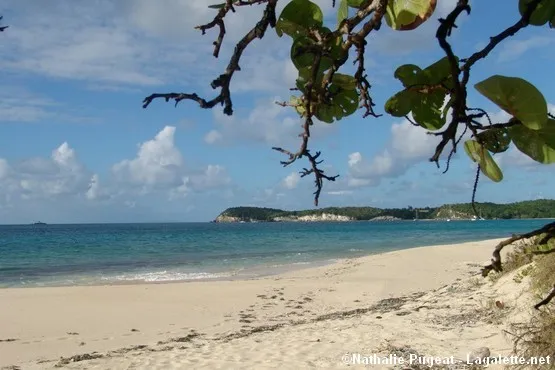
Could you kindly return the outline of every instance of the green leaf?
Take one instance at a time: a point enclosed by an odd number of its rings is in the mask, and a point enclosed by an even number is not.
[[[555,17],[555,0],[542,0],[537,6],[530,18],[530,25],[540,26],[544,25]],[[522,17],[524,15],[529,5],[533,0],[519,0],[519,11]]]
[[[409,114],[411,110],[413,105],[412,101],[415,93],[407,90],[403,90],[391,97],[385,104],[384,108],[387,113],[395,117],[403,117]]]
[[[517,125],[510,127],[509,132],[513,142],[520,151],[536,161],[544,164],[555,163],[555,120],[549,119],[544,128],[537,130],[531,130],[522,125]]]
[[[496,163],[489,152],[484,148],[481,144],[474,140],[467,140],[464,145],[464,149],[467,154],[472,160],[480,165],[480,169],[482,173],[495,182],[499,182],[503,179],[503,175],[501,170]]]
[[[480,164],[482,147],[477,141],[473,140],[468,140],[464,143],[464,147],[465,151],[472,161],[476,163]]]
[[[316,44],[311,38],[304,36],[300,36],[294,40],[292,45],[291,50],[290,56],[293,63],[298,70],[305,68],[311,68],[314,62],[315,54],[314,54],[306,49]],[[331,67],[332,63],[331,58],[322,58],[320,64],[320,69],[326,70]]]
[[[341,120],[343,117],[348,116],[354,113],[358,107],[359,102],[356,90],[342,90],[336,85],[330,85],[330,92],[334,90],[339,91],[331,100],[329,104],[322,103],[316,106],[315,116],[320,120],[327,123],[332,123],[336,120]]]
[[[357,85],[357,80],[352,76],[344,74],[336,73],[333,75],[332,82],[333,84],[346,90],[355,90]]]
[[[447,78],[452,75],[451,70],[451,65],[448,58],[445,57],[427,67],[421,72],[421,79],[426,81],[427,84],[434,85],[444,82],[445,84]],[[458,58],[456,58],[456,59],[458,63]]]
[[[512,115],[523,123],[527,127],[534,130],[538,130],[544,126],[548,119],[547,110],[547,103],[544,97],[541,93],[535,86],[523,79],[520,78],[495,75],[487,79],[476,84],[475,87],[478,91],[508,113]]]
[[[395,30],[413,30],[430,18],[436,8],[437,0],[389,0],[387,6],[385,18],[388,25]]]
[[[300,116],[301,117],[303,117],[305,115],[306,111],[306,109],[304,105],[302,105],[302,100],[299,98],[295,96],[291,96],[290,99],[290,104],[293,106]]]
[[[494,153],[500,153],[506,151],[509,147],[511,140],[508,130],[505,128],[492,128],[494,129],[489,129],[478,134],[477,136],[481,143],[490,151]]]
[[[482,173],[495,182],[499,182],[503,180],[503,174],[501,170],[491,155],[487,150],[484,150],[484,160],[480,167]]]
[[[295,39],[301,35],[305,35],[310,27],[321,27],[323,23],[323,14],[319,6],[308,0],[291,0],[285,7],[277,20],[275,29],[280,38],[284,33]]]
[[[339,106],[332,104],[322,104],[318,106],[318,107],[315,113],[315,117],[321,121],[327,123],[334,123],[335,117],[343,115]]]
[[[439,90],[435,90],[426,94],[418,94],[417,97],[412,99],[413,104],[412,113],[414,120],[423,127],[429,130],[437,130],[443,127],[445,121],[442,110],[445,97],[445,93]]]
[[[337,24],[339,25],[344,19],[348,17],[348,4],[347,0],[341,0],[339,6],[337,16]]]
[[[312,75],[312,64],[311,66],[299,69],[299,75],[296,81],[296,86],[300,91],[305,92],[305,84],[311,79]],[[316,75],[316,79],[314,83],[313,88],[317,88],[317,87],[322,85],[324,74],[325,69],[323,69],[323,63],[321,63],[319,71]]]
[[[220,9],[224,7],[225,5],[225,3],[221,3],[223,4],[219,4],[209,5],[208,8],[215,9]]]
[[[360,8],[360,7],[364,1],[365,0],[347,0],[348,7],[349,6],[355,8]]]
[[[353,89],[354,90],[344,90],[335,97],[334,96],[333,101],[341,107],[344,114],[344,116],[348,116],[354,113],[358,109],[359,105],[359,97],[357,92]]]
[[[395,78],[401,81],[404,87],[407,87],[415,85],[419,83],[419,74],[422,70],[417,66],[413,64],[406,64],[398,67],[395,72],[394,75]]]

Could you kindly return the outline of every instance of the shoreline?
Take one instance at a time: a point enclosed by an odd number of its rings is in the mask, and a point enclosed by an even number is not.
[[[123,271],[105,278],[91,275],[67,275],[68,278],[82,278],[93,277],[88,283],[67,284],[57,283],[50,284],[44,280],[44,285],[32,284],[9,286],[0,286],[0,291],[12,289],[33,289],[54,288],[87,287],[125,286],[136,285],[150,285],[182,283],[234,281],[246,281],[275,276],[292,272],[331,265],[347,260],[362,258],[407,250],[445,245],[439,242],[430,244],[405,247],[400,249],[379,249],[375,251],[359,249],[355,251],[343,251],[342,255],[309,261],[285,263],[255,264],[229,270],[207,271],[173,271],[173,273],[192,274],[223,275],[215,277],[199,278],[168,279],[164,280],[126,279],[118,280],[115,276],[129,274],[147,274],[168,273],[165,269],[142,271]],[[492,240],[502,240],[506,238],[495,238],[493,239],[472,239],[449,244],[460,244],[478,242],[484,242]],[[353,256],[346,255],[347,252],[352,252]]]
[[[263,343],[267,355],[281,353],[277,346],[311,341],[306,335],[316,338],[327,338],[323,332],[331,325],[348,325],[339,332],[350,338],[323,346],[314,343],[306,356],[353,351],[366,341],[360,335],[383,335],[366,327],[358,327],[358,320],[369,320],[387,333],[403,332],[416,343],[422,339],[417,332],[426,320],[416,321],[410,317],[426,313],[418,309],[405,317],[406,305],[430,306],[435,299],[427,297],[453,284],[459,284],[479,274],[479,267],[488,262],[494,246],[501,238],[485,241],[411,248],[360,257],[339,260],[334,264],[286,272],[276,275],[246,280],[91,286],[29,288],[13,288],[0,290],[3,313],[0,317],[0,366],[19,366],[26,369],[49,368],[60,362],[60,357],[74,359],[60,365],[69,368],[125,369],[137,361],[137,368],[215,368],[214,358],[205,351],[221,352],[236,346],[246,346],[234,349],[254,368],[266,368],[253,365],[251,347]],[[475,346],[476,335],[488,343],[491,329],[487,325],[471,332],[472,340],[464,336],[445,338],[446,332],[423,328],[431,332],[424,347],[433,352],[451,340],[464,341],[460,346]],[[468,302],[463,298],[450,302],[450,311],[458,316]],[[504,342],[497,337],[494,348],[506,351]],[[386,339],[381,337],[370,343],[377,344]],[[275,361],[289,361],[284,357]],[[412,325],[402,320],[411,319]],[[301,355],[296,361],[305,361]]]

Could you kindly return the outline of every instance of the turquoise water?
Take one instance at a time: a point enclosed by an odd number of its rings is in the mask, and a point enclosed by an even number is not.
[[[545,224],[546,220],[487,220],[477,221],[427,222],[423,221],[323,223],[252,223],[230,224],[203,223],[147,224],[109,224],[25,226],[0,226],[0,287],[58,286],[209,279],[243,278],[272,273],[281,269],[326,263],[338,258],[351,257],[421,246],[454,243],[510,236],[514,233],[532,230]]]

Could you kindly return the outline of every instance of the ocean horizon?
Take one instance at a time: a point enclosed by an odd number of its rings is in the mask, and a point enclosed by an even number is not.
[[[290,270],[331,263],[338,259],[354,257],[424,246],[458,243],[506,237],[543,226],[545,219],[521,220],[442,221],[344,222],[304,222],[214,223],[206,222],[182,223],[74,224],[22,225],[0,225],[0,288],[126,284],[141,283],[234,279],[247,279]]]

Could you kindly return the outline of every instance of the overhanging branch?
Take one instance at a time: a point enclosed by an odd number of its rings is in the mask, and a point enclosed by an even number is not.
[[[546,233],[551,235],[555,235],[555,221],[540,228],[524,234],[517,235],[513,235],[512,237],[502,241],[496,246],[493,253],[493,257],[490,264],[483,267],[482,272],[482,276],[486,277],[492,270],[498,272],[502,271],[501,251],[507,246],[517,241],[530,238]]]

